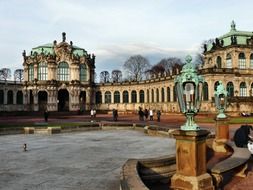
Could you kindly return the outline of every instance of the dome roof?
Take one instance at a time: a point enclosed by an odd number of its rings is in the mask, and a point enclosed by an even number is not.
[[[248,40],[252,38],[253,36],[253,32],[245,31],[240,31],[236,30],[236,26],[234,21],[232,21],[231,26],[231,28],[229,32],[217,38],[216,37],[215,43],[211,43],[207,44],[207,51],[208,51],[212,50],[215,45],[217,45],[217,40],[221,47],[225,47],[231,45],[246,45],[248,44]]]
[[[55,55],[55,49],[54,51],[55,46],[61,45],[61,44],[65,43],[64,44],[71,47],[72,51],[73,54],[76,55],[81,56],[79,57],[86,56],[84,57],[88,56],[88,54],[86,50],[77,46],[72,45],[72,43],[71,41],[69,45],[67,42],[65,42],[66,37],[64,36],[67,34],[63,33],[63,41],[61,42],[57,45],[56,42],[56,41],[53,43],[49,43],[32,48],[31,56],[33,56],[35,53],[40,54],[43,52],[44,54],[49,55]]]

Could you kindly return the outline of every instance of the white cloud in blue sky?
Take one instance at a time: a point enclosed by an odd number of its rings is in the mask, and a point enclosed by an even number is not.
[[[164,0],[129,0],[127,1],[119,0],[31,0],[0,0],[0,53],[1,57],[0,64],[0,68],[7,67],[13,69],[22,68],[22,50],[29,52],[33,47],[51,42],[56,39],[57,41],[61,41],[61,34],[63,31],[67,33],[67,41],[72,41],[76,45],[86,49],[90,53],[96,54],[96,61],[97,73],[104,70],[120,69],[125,60],[131,55],[138,54],[145,56],[154,64],[163,58],[172,56],[183,57],[187,54],[194,55],[198,50],[199,45],[205,40],[222,35],[230,30],[230,24],[232,20],[235,20],[238,30],[253,31],[253,13],[252,9],[253,1],[249,0],[240,1],[236,0]]]

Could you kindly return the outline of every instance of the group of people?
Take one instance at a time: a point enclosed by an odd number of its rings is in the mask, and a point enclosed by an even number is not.
[[[139,114],[139,119],[140,121],[144,121],[144,116],[147,121],[149,116],[150,120],[150,121],[154,121],[153,120],[154,113],[152,109],[147,110],[146,108],[144,111],[143,111],[141,107],[139,107],[138,116]],[[157,110],[156,114],[157,118],[157,121],[160,122],[161,112],[160,110]]]

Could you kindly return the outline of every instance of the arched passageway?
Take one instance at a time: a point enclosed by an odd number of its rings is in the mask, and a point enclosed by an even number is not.
[[[47,105],[47,103],[48,95],[46,91],[39,91],[38,93],[38,97],[39,111],[42,111],[46,109]]]
[[[69,111],[69,93],[66,89],[62,89],[58,91],[58,111]]]

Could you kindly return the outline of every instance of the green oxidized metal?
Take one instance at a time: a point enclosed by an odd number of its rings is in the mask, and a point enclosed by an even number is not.
[[[218,111],[218,113],[217,118],[221,118],[219,119],[225,118],[227,117],[225,113],[224,113],[226,109],[227,105],[227,95],[228,93],[224,87],[224,86],[220,80],[219,83],[217,87],[217,88],[214,93],[215,99],[215,104]]]
[[[176,87],[178,100],[181,112],[185,114],[187,119],[185,125],[181,126],[181,130],[200,130],[199,126],[195,123],[194,118],[194,117],[199,111],[201,103],[202,95],[202,91],[203,87],[204,79],[202,76],[198,75],[194,65],[191,63],[192,59],[190,55],[186,56],[186,63],[183,67],[180,75],[176,77],[175,81],[175,85]]]

